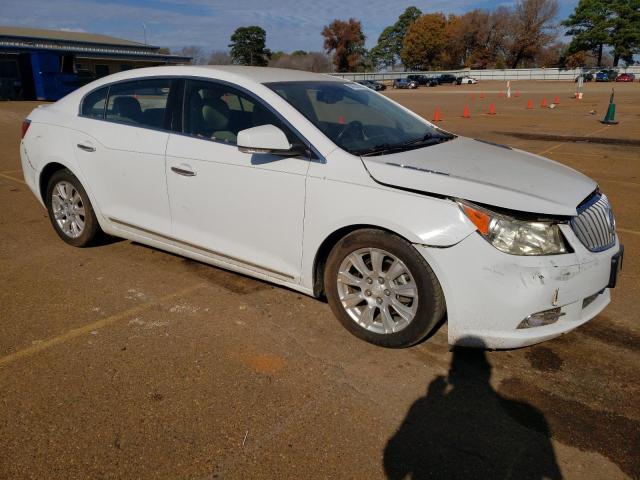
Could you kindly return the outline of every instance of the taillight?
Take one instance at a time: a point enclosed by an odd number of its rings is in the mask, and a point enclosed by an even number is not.
[[[21,139],[23,139],[24,138],[26,134],[31,122],[29,119],[25,119],[22,123],[21,130]]]

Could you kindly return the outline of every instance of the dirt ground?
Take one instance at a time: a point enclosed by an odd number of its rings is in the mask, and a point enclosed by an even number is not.
[[[291,291],[122,240],[90,249],[75,249],[58,240],[42,208],[21,180],[18,150],[20,123],[36,103],[0,103],[0,475],[0,479],[173,478],[435,478],[640,478],[640,259],[640,146],[630,141],[640,139],[640,84],[615,84],[618,126],[601,125],[612,84],[587,84],[583,101],[571,99],[574,84],[558,82],[514,82],[511,100],[500,96],[502,81],[469,86],[446,86],[408,91],[386,91],[389,96],[429,119],[440,106],[443,128],[464,135],[513,146],[550,157],[594,177],[612,201],[626,252],[624,269],[610,306],[590,323],[562,337],[531,348],[496,352],[448,350],[445,324],[428,342],[400,351],[377,348],[351,337],[334,318],[326,304]],[[539,107],[544,95],[549,103],[557,96],[560,103],[553,109]],[[587,137],[588,142],[558,141],[557,136]],[[488,115],[489,103],[494,103],[497,115]],[[466,103],[472,118],[461,118]]]

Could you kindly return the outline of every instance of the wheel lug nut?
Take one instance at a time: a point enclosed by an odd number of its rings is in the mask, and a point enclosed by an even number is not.
[[[366,296],[371,296],[371,292],[372,293],[370,290],[366,290],[365,293]]]
[[[367,278],[366,281],[367,284],[372,284],[372,280],[371,278]]]
[[[390,291],[389,290],[385,290],[384,292],[386,296],[389,296],[390,295]]]
[[[382,304],[383,301],[382,298],[378,297],[377,296],[376,301],[378,304]]]

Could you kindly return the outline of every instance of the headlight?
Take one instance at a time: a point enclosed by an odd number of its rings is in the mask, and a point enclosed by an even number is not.
[[[547,255],[567,253],[569,250],[557,223],[540,221],[531,221],[521,220],[483,208],[468,202],[457,201],[465,214],[474,224],[482,236],[497,249],[503,252],[514,255]]]

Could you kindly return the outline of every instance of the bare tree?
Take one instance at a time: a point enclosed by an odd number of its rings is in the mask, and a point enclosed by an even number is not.
[[[269,64],[270,67],[295,69],[316,72],[330,72],[332,69],[332,65],[331,60],[328,56],[321,52],[308,52],[296,51],[289,54],[280,52],[273,57]]]
[[[176,53],[181,56],[192,57],[191,63],[194,65],[201,65],[207,63],[207,59],[204,51],[201,47],[195,45],[185,46]]]
[[[229,65],[233,63],[230,55],[227,51],[217,50],[212,52],[209,58],[208,63],[210,65]]]
[[[552,22],[558,13],[558,0],[519,0],[512,13],[509,44],[508,48],[511,68],[515,68],[524,61],[534,59],[548,45],[555,39],[555,26]]]

